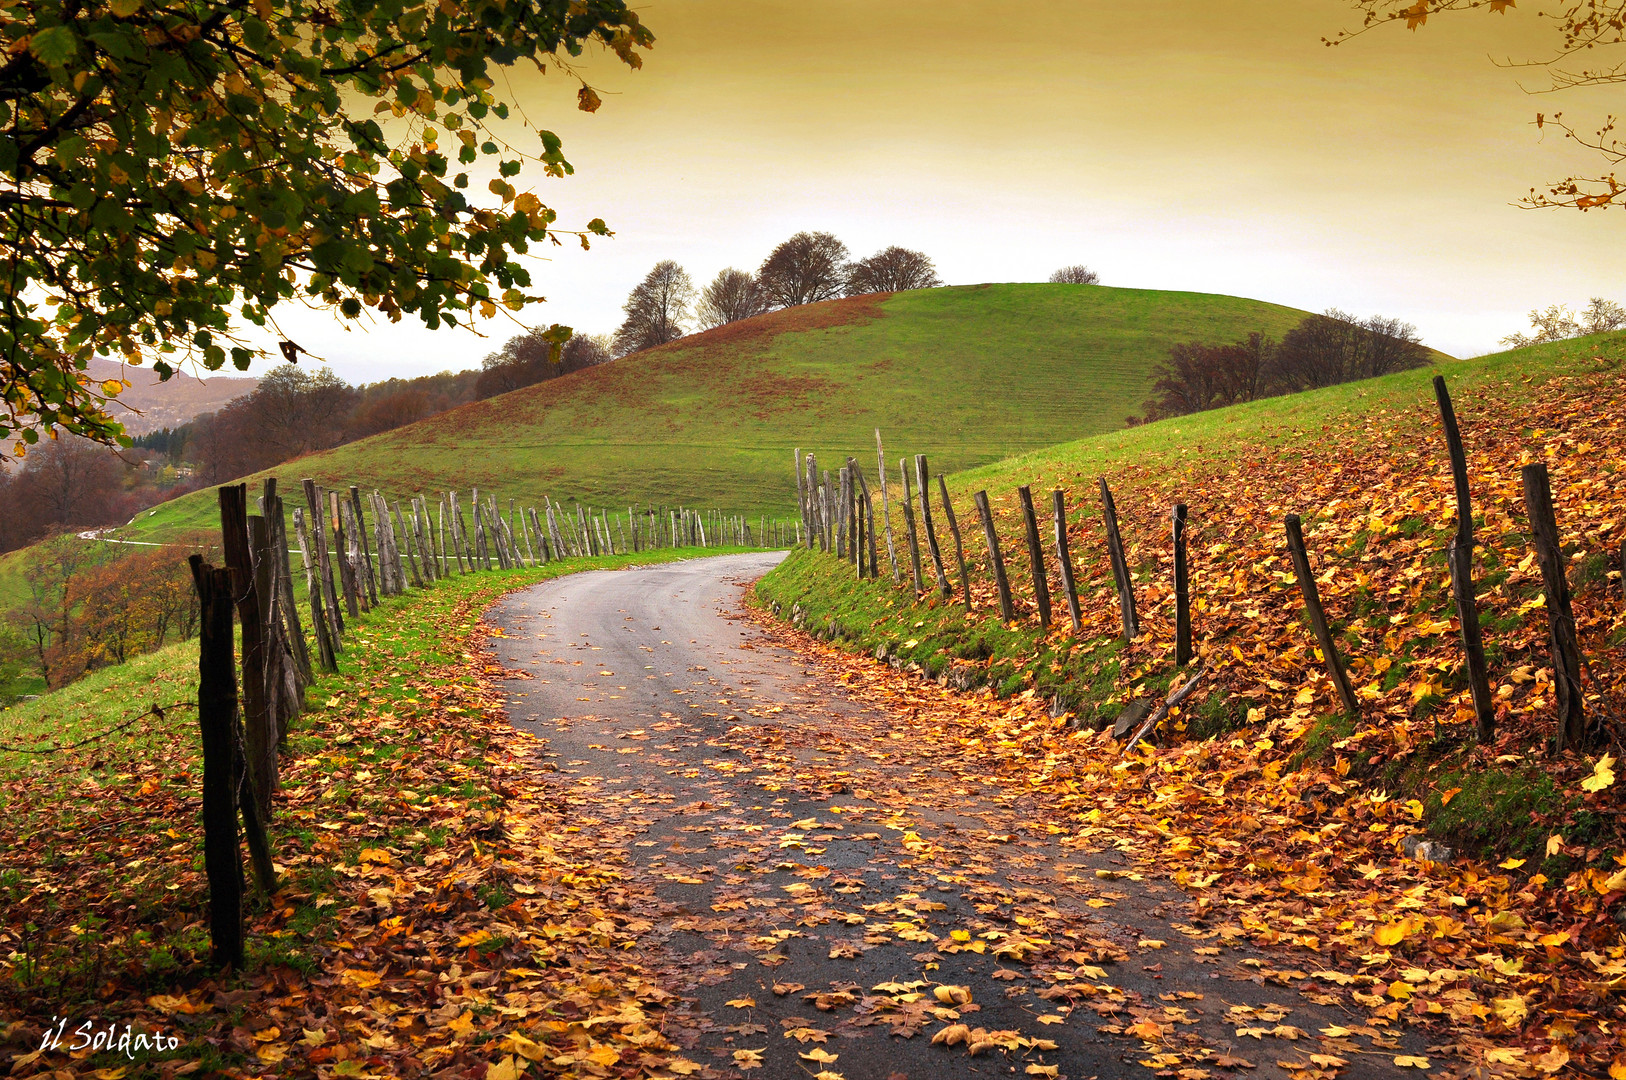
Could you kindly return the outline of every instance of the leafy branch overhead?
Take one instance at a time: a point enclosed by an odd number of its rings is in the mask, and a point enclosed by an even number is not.
[[[1549,78],[1551,91],[1616,84],[1626,80],[1626,60],[1620,55],[1626,47],[1626,0],[1566,0],[1554,8],[1533,13],[1547,25],[1545,35],[1531,34],[1528,58],[1508,60],[1503,66],[1539,69]],[[1562,112],[1535,114],[1535,126],[1540,129],[1550,126],[1603,160],[1603,170],[1595,176],[1571,176],[1545,185],[1545,191],[1533,188],[1519,204],[1528,208],[1564,207],[1584,210],[1626,205],[1626,182],[1618,178],[1615,171],[1626,162],[1626,144],[1620,140],[1614,115],[1607,118],[1596,132],[1588,135],[1564,121]],[[1478,10],[1504,16],[1517,7],[1515,0],[1352,0],[1353,7],[1363,15],[1362,28],[1322,39],[1329,45],[1338,45],[1377,27],[1400,22],[1413,32],[1427,26],[1430,15]]]
[[[121,432],[104,408],[119,383],[91,384],[81,373],[96,353],[152,364],[167,377],[183,359],[246,368],[254,352],[238,333],[245,323],[272,328],[275,305],[295,300],[356,319],[369,307],[394,321],[413,314],[432,329],[523,306],[531,280],[514,256],[556,237],[555,212],[514,184],[527,160],[554,177],[571,172],[556,134],[537,129],[538,147],[515,148],[487,126],[510,115],[493,90],[499,69],[524,62],[570,71],[570,61],[596,42],[635,68],[654,38],[622,0],[476,0],[451,5],[423,0],[258,0],[249,6],[209,0],[182,8],[137,0],[8,0],[0,31],[0,120],[10,131],[0,150],[0,247],[10,271],[0,281],[0,438],[18,438],[16,452],[54,426],[111,443]],[[592,112],[599,100],[584,84],[577,105]],[[578,236],[609,234],[596,218]],[[494,174],[478,192],[477,171]]]

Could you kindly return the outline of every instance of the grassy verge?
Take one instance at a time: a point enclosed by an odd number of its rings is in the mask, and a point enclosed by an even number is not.
[[[251,902],[248,961],[241,972],[210,970],[198,798],[200,765],[192,710],[170,707],[110,737],[51,754],[0,754],[0,958],[0,1040],[21,1056],[35,1050],[52,1015],[89,1016],[182,1037],[174,1056],[216,1067],[270,1067],[292,1054],[347,1075],[428,1071],[500,1057],[506,1031],[521,1032],[556,1058],[620,1038],[559,1021],[577,1015],[566,996],[624,1013],[627,1034],[654,1035],[635,1018],[665,998],[648,977],[621,958],[643,929],[606,855],[581,849],[539,790],[531,740],[508,727],[489,679],[501,670],[485,646],[480,611],[505,591],[575,571],[667,561],[646,555],[557,562],[539,569],[463,576],[388,602],[352,623],[340,675],[318,679],[286,748],[273,828],[274,855],[283,876],[278,894]],[[164,649],[8,712],[0,742],[37,749],[84,740],[161,705],[184,703],[195,695],[195,644]],[[479,1006],[498,972],[539,1004],[517,1017]],[[401,1004],[424,998],[409,1022],[354,1008],[381,994]],[[63,1055],[47,1053],[12,1069],[15,1076],[61,1068]],[[658,1035],[623,1060],[665,1061]],[[447,992],[469,1004],[431,1017]],[[112,1068],[131,1063],[104,1055],[88,1063]],[[581,972],[564,964],[568,953],[588,963]],[[159,1069],[163,1055],[149,1055],[141,1066]]]

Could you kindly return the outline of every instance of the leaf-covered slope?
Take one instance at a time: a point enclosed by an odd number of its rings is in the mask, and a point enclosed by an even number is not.
[[[1304,315],[1292,309],[1229,296],[1095,287],[1021,284],[961,287],[852,298],[775,312],[489,400],[273,470],[287,484],[303,476],[373,485],[393,492],[478,487],[538,504],[543,496],[616,504],[716,506],[747,513],[790,513],[795,497],[787,483],[790,451],[799,446],[829,463],[834,446],[873,461],[873,430],[880,427],[890,444],[932,447],[937,465],[958,470],[1063,440],[1118,429],[1148,394],[1152,368],[1176,341],[1231,340],[1253,329],[1280,335]],[[213,512],[213,495],[201,492],[142,517],[143,532],[206,524]]]

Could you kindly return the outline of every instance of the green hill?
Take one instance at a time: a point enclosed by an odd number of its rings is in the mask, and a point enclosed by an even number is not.
[[[1254,329],[1280,336],[1306,313],[1244,298],[1194,293],[1042,284],[1008,284],[959,287],[852,298],[780,311],[689,337],[617,362],[469,405],[401,429],[280,466],[274,471],[285,485],[307,475],[325,483],[356,482],[392,492],[479,488],[539,505],[542,496],[611,505],[645,504],[719,507],[746,514],[791,512],[790,450],[797,445],[829,462],[834,452],[873,447],[873,430],[880,427],[893,454],[930,447],[935,469],[959,470],[1052,444],[1121,428],[1149,393],[1152,367],[1180,340],[1230,341]],[[215,497],[208,489],[143,514],[137,532],[153,537],[214,523]]]

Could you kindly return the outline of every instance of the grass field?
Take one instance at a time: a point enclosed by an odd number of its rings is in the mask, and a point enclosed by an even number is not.
[[[1228,341],[1255,329],[1279,336],[1304,316],[1294,309],[1235,297],[1192,293],[1039,284],[956,287],[834,301],[774,313],[698,335],[607,365],[473,404],[407,427],[274,469],[285,486],[309,475],[323,483],[356,482],[394,493],[475,487],[540,505],[543,496],[608,505],[719,507],[749,515],[792,512],[790,451],[798,446],[831,463],[835,449],[873,461],[873,430],[882,429],[892,456],[927,451],[939,468],[963,469],[1055,443],[1121,428],[1148,395],[1152,368],[1176,341]],[[143,514],[132,532],[150,540],[215,523],[214,493],[204,490]]]

